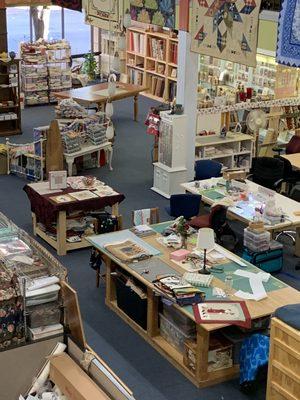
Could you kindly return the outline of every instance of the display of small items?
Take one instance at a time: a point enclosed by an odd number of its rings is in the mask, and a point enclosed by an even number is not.
[[[100,112],[81,119],[77,119],[73,121],[70,125],[63,127],[61,132],[64,148],[64,152],[70,154],[79,151],[85,144],[99,145],[102,143],[107,142],[106,131],[107,125],[109,121],[105,114]]]

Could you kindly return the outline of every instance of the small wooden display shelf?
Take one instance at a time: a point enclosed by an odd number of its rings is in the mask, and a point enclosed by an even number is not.
[[[0,122],[0,136],[8,136],[21,134],[21,123],[20,100],[19,73],[19,62],[18,58],[7,62],[0,60],[0,113],[1,117]],[[10,112],[13,113],[17,116],[9,119],[3,116],[3,114],[8,116]],[[9,104],[6,102],[11,102],[14,104]],[[2,85],[7,85],[6,87],[2,87]]]
[[[126,70],[130,83],[142,85],[148,88],[143,94],[155,100],[168,102],[173,100],[176,95],[177,69],[178,37],[171,37],[168,33],[148,31],[135,27],[129,27],[127,31],[126,64]]]

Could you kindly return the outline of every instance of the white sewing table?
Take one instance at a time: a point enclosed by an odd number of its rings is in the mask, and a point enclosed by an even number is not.
[[[68,168],[68,176],[72,176],[72,172],[73,164],[76,158],[89,154],[91,154],[95,152],[97,152],[97,167],[100,167],[100,150],[104,150],[106,154],[106,159],[108,162],[110,170],[112,170],[112,165],[113,147],[111,142],[108,141],[98,145],[88,145],[84,146],[78,151],[70,154],[64,153],[64,155]]]
[[[296,231],[295,255],[300,258],[300,203],[276,192],[274,192],[276,207],[280,207],[286,217],[285,221],[270,225],[265,225],[265,228],[271,232],[279,232],[288,229],[295,229]],[[201,200],[205,203],[211,205],[222,198],[223,189],[216,186],[207,190],[203,189],[206,184],[209,185],[213,182],[215,185],[219,180],[220,184],[223,180],[223,178],[213,178],[211,179],[203,180],[199,181],[201,186],[200,188],[195,188],[195,182],[191,182],[180,184],[186,191],[195,194],[199,194],[202,196]],[[228,215],[233,218],[247,224],[252,221],[255,213],[252,203],[248,201],[228,208]],[[257,193],[261,186],[249,180],[246,180],[250,193]],[[219,190],[221,195],[220,198],[214,198]],[[227,196],[223,193],[223,197]]]

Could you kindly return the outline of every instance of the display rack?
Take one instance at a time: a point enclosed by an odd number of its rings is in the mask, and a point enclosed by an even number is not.
[[[242,168],[249,171],[252,161],[254,136],[243,134],[229,134],[225,139],[217,135],[205,136],[196,136],[196,153],[195,160],[214,160],[222,163],[225,168]]]
[[[22,63],[22,90],[24,91],[25,105],[46,104],[58,101],[52,93],[62,90],[67,90],[72,87],[71,72],[69,64],[71,55],[70,46],[68,42],[64,40],[48,42],[43,41],[31,43],[21,43],[20,51]]]
[[[156,100],[170,102],[176,97],[177,83],[177,71],[178,37],[173,37],[168,33],[148,31],[140,28],[132,27],[127,29],[127,35],[126,68],[129,79],[129,83],[132,83],[146,86],[148,89],[144,94]]]
[[[20,100],[19,73],[19,59],[14,59],[7,62],[0,60],[0,136],[7,136],[19,134],[21,133],[21,123]]]

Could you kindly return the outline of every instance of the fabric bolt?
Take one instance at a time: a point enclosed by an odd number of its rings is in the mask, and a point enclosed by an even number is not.
[[[247,382],[251,382],[255,380],[257,376],[258,369],[268,363],[269,355],[269,350],[270,338],[264,335],[260,334],[255,334],[250,337],[244,340],[241,348],[240,355],[240,384]]]
[[[91,199],[79,201],[75,201],[68,203],[56,203],[49,198],[53,196],[53,193],[48,195],[40,195],[33,189],[27,185],[22,189],[26,192],[31,204],[31,211],[35,213],[37,218],[37,221],[43,223],[47,227],[51,228],[52,223],[56,221],[59,211],[65,211],[68,213],[81,210],[82,211],[89,211],[101,209],[107,206],[112,206],[117,203],[121,203],[125,198],[124,194],[102,197],[96,197]],[[58,194],[63,195],[74,192],[78,192],[78,189],[67,188]]]
[[[175,0],[130,0],[130,7],[131,19],[136,21],[155,25],[165,27],[171,28],[175,28],[175,20],[176,4]]]
[[[276,60],[278,63],[295,67],[300,67],[300,0],[283,0],[282,5],[281,11],[279,15],[278,28],[277,45]]]
[[[254,67],[256,66],[257,35],[258,29],[258,19],[261,0],[241,0],[234,2],[230,2],[223,0],[193,0],[193,8],[191,16],[191,34],[192,38],[191,45],[191,50],[198,53]]]

